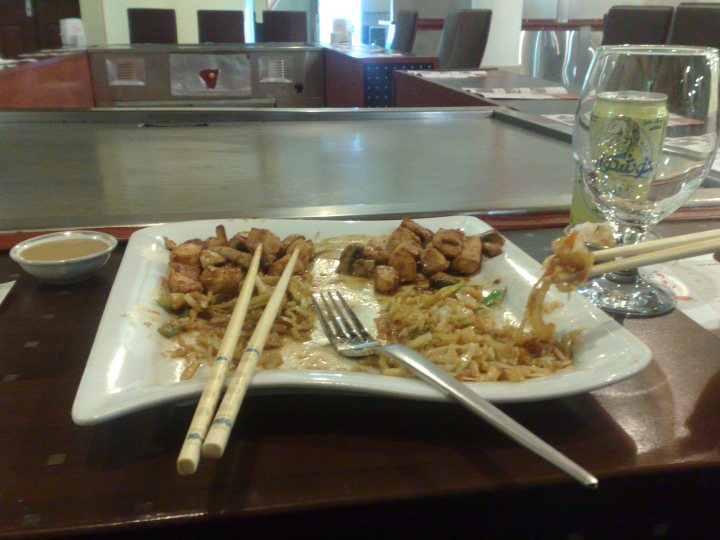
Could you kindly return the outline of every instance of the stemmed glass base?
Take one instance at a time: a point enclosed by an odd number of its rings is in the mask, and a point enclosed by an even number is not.
[[[663,289],[642,279],[636,270],[623,271],[608,273],[592,280],[577,290],[594,305],[607,312],[632,317],[649,317],[661,315],[670,312],[675,308],[676,300],[674,296]]]

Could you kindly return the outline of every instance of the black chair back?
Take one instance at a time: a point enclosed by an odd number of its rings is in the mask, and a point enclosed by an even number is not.
[[[265,42],[306,42],[308,38],[307,35],[307,15],[305,11],[263,11],[263,19],[262,40]]]
[[[177,35],[176,14],[174,9],[129,8],[127,9],[131,44],[178,44]]]
[[[412,52],[416,34],[418,15],[418,11],[406,10],[402,10],[398,12],[395,22],[395,31],[392,43],[390,47],[391,49],[408,53]]]
[[[684,3],[677,6],[670,31],[669,43],[675,45],[683,45],[704,46],[720,48],[720,4]]]
[[[614,6],[607,13],[604,24],[602,45],[637,44],[665,44],[667,40],[673,15],[673,8],[669,6]]]
[[[476,10],[462,10],[448,14],[446,18],[437,53],[441,69],[469,69],[478,67],[482,62],[490,31],[493,10],[481,9]]]
[[[453,11],[446,14],[436,53],[441,68],[447,65],[450,59],[454,42],[456,35],[460,11]]]
[[[244,15],[242,10],[198,10],[198,19],[199,39],[200,43],[244,43]]]

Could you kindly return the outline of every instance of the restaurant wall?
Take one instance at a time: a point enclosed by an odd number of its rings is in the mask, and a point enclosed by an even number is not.
[[[612,6],[619,5],[655,5],[676,6],[684,0],[567,0],[567,14],[569,19],[602,19],[604,15]],[[558,12],[558,3],[564,0],[524,0],[523,14],[523,18],[532,19],[555,19]]]

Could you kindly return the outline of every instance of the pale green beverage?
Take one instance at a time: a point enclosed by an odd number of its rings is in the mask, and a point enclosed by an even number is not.
[[[592,183],[595,194],[601,201],[606,200],[608,206],[617,206],[619,199],[626,204],[641,203],[646,200],[651,184],[655,177],[665,135],[668,117],[667,95],[658,93],[630,91],[600,92],[590,116],[590,143],[594,170],[584,173],[596,175]],[[574,185],[570,219],[571,224],[587,221],[598,222],[605,219],[584,188],[578,171]]]

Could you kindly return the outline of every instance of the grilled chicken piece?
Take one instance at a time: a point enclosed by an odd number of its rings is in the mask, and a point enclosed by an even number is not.
[[[430,286],[435,289],[440,289],[447,286],[454,285],[461,282],[462,278],[448,274],[444,272],[438,272],[430,278]]]
[[[203,250],[200,254],[200,264],[203,269],[209,266],[219,266],[224,264],[229,261],[222,255],[214,251],[208,250]]]
[[[482,241],[482,253],[489,258],[492,258],[502,253],[502,245],[494,243]]]
[[[353,276],[371,279],[372,278],[376,264],[372,259],[358,259],[354,261],[351,273]]]
[[[200,270],[195,266],[188,265],[181,263],[170,263],[170,274],[168,284],[171,293],[187,293],[195,291],[202,292],[203,288],[200,279]]]
[[[453,259],[450,265],[451,269],[463,275],[470,275],[479,271],[482,263],[482,242],[479,236],[468,236],[465,239],[461,253]]]
[[[263,248],[262,253],[262,258],[266,263],[270,264],[276,260],[282,246],[280,239],[270,231],[265,229],[252,228],[248,233],[246,245],[248,250],[252,253],[256,248],[258,244],[262,244]]]
[[[245,252],[226,246],[218,246],[209,248],[211,252],[216,252],[227,260],[232,262],[246,269],[249,268],[252,258],[252,254]]]
[[[418,236],[421,240],[423,245],[425,245],[430,242],[433,236],[433,232],[428,229],[423,227],[414,221],[406,218],[402,221],[400,226],[408,229]]]
[[[197,239],[193,239],[178,245],[171,251],[170,258],[170,263],[180,263],[198,267],[200,266],[199,257],[205,246],[205,243],[201,240]]]
[[[273,276],[280,276],[289,262],[292,254],[288,253],[275,261],[270,265],[267,271],[267,274]],[[299,256],[292,274],[301,275],[307,270],[307,263]]]
[[[416,280],[417,274],[417,261],[421,253],[421,249],[418,245],[411,241],[407,241],[397,246],[391,254],[388,262],[391,267],[395,268],[398,274],[401,283],[411,282]]]
[[[218,267],[210,266],[203,270],[200,276],[200,280],[204,288],[205,292],[212,292],[221,294],[234,295],[238,293],[239,287],[243,277],[243,272],[241,268],[228,266]]]
[[[177,247],[177,243],[175,242],[171,239],[167,237],[163,237],[165,247],[169,250],[171,251]]]
[[[298,260],[302,262],[306,269],[315,256],[314,244],[309,240],[305,240],[303,236],[299,236],[288,244],[286,249],[282,252],[286,255],[291,255],[295,249],[301,250],[298,256]]]
[[[363,245],[358,243],[349,243],[343,250],[340,256],[338,265],[336,269],[336,273],[348,275],[352,275],[353,263],[362,256],[363,249]]]
[[[376,264],[382,265],[386,265],[388,261],[390,253],[383,245],[375,241],[370,241],[363,247],[362,254],[362,258],[373,260]]]
[[[374,270],[374,287],[376,292],[383,294],[391,294],[395,292],[399,286],[400,281],[398,273],[393,267],[384,265],[377,265]]]
[[[282,255],[289,253],[288,248],[292,244],[297,240],[305,240],[304,236],[297,234],[291,234],[282,240],[281,244],[281,248],[279,254]]]
[[[232,248],[243,251],[247,251],[247,242],[248,232],[244,231],[236,233],[233,237],[228,240],[227,245]]]
[[[413,232],[409,229],[404,227],[397,227],[390,236],[387,242],[387,251],[392,254],[393,251],[401,244],[405,242],[411,242],[418,246],[422,245],[420,238]]]
[[[436,248],[432,246],[429,246],[422,251],[420,257],[420,270],[425,276],[430,277],[439,272],[443,272],[449,268],[450,264],[444,255]]]
[[[433,246],[449,259],[452,259],[458,256],[462,250],[464,237],[464,233],[458,229],[444,229],[440,228],[434,235],[432,240]]]

